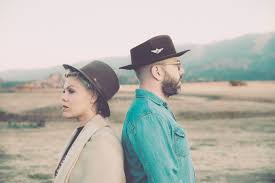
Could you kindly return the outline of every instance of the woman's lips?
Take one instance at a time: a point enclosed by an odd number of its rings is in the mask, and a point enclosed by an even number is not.
[[[69,109],[69,107],[65,105],[62,105],[62,109],[63,111],[67,109]]]

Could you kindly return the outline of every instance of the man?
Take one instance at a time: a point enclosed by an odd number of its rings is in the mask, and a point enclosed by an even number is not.
[[[177,53],[170,37],[166,35],[162,35],[154,37],[131,49],[131,58],[132,64],[120,68],[120,69],[135,70],[138,79],[140,83],[139,89],[136,90],[136,96],[125,118],[122,134],[122,143],[125,155],[125,170],[127,182],[136,183],[144,182],[165,183],[195,183],[195,174],[189,149],[187,142],[185,130],[180,127],[166,102],[169,97],[178,93],[181,87],[181,81],[183,74],[183,69],[178,57],[190,50],[187,50]]]

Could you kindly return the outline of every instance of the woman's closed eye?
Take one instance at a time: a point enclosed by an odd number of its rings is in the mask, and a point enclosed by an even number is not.
[[[70,93],[68,94],[72,94],[75,93],[75,90],[71,88],[69,88],[66,90]]]
[[[75,92],[75,90],[71,88],[67,88],[63,89],[62,93],[66,93],[66,91],[70,94],[76,93]]]

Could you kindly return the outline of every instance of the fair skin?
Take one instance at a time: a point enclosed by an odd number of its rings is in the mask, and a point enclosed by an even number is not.
[[[64,89],[62,95],[61,101],[62,107],[62,115],[66,118],[75,118],[82,124],[80,125],[84,125],[87,123],[89,119],[93,118],[96,114],[95,104],[94,104],[97,98],[92,92],[85,88],[83,84],[76,78],[74,77],[67,77],[69,78],[65,78]]]
[[[179,81],[181,76],[185,73],[184,72],[183,67],[179,64],[169,64],[170,63],[175,63],[179,61],[178,57],[173,57],[168,59],[145,66],[143,70],[142,68],[142,73],[140,79],[140,87],[141,89],[145,89],[155,94],[161,98],[165,101],[167,101],[168,97],[164,95],[164,94],[161,87],[166,75],[167,74],[175,81]],[[181,84],[181,82],[179,82],[179,88]],[[166,63],[168,63],[167,64],[163,64]]]

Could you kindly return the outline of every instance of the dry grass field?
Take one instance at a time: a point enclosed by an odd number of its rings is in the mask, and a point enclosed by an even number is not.
[[[185,83],[181,94],[170,99],[169,103],[178,121],[187,131],[198,182],[205,183],[271,183],[275,181],[275,82],[247,82],[247,86],[232,87],[226,82],[219,82],[215,83]],[[73,130],[77,126],[77,122],[60,120],[47,120],[45,128],[29,128],[25,127],[13,128],[9,126],[7,122],[0,122],[0,183],[11,183],[15,182],[30,183],[52,183],[52,175],[54,171],[58,155],[67,139]],[[0,110],[11,113],[22,114],[28,114],[40,111],[59,114],[59,109],[60,91],[56,90],[40,91],[29,92],[0,93]],[[119,92],[110,103],[112,114],[110,121],[119,136],[121,134],[122,122],[133,97],[136,86],[122,86]]]

